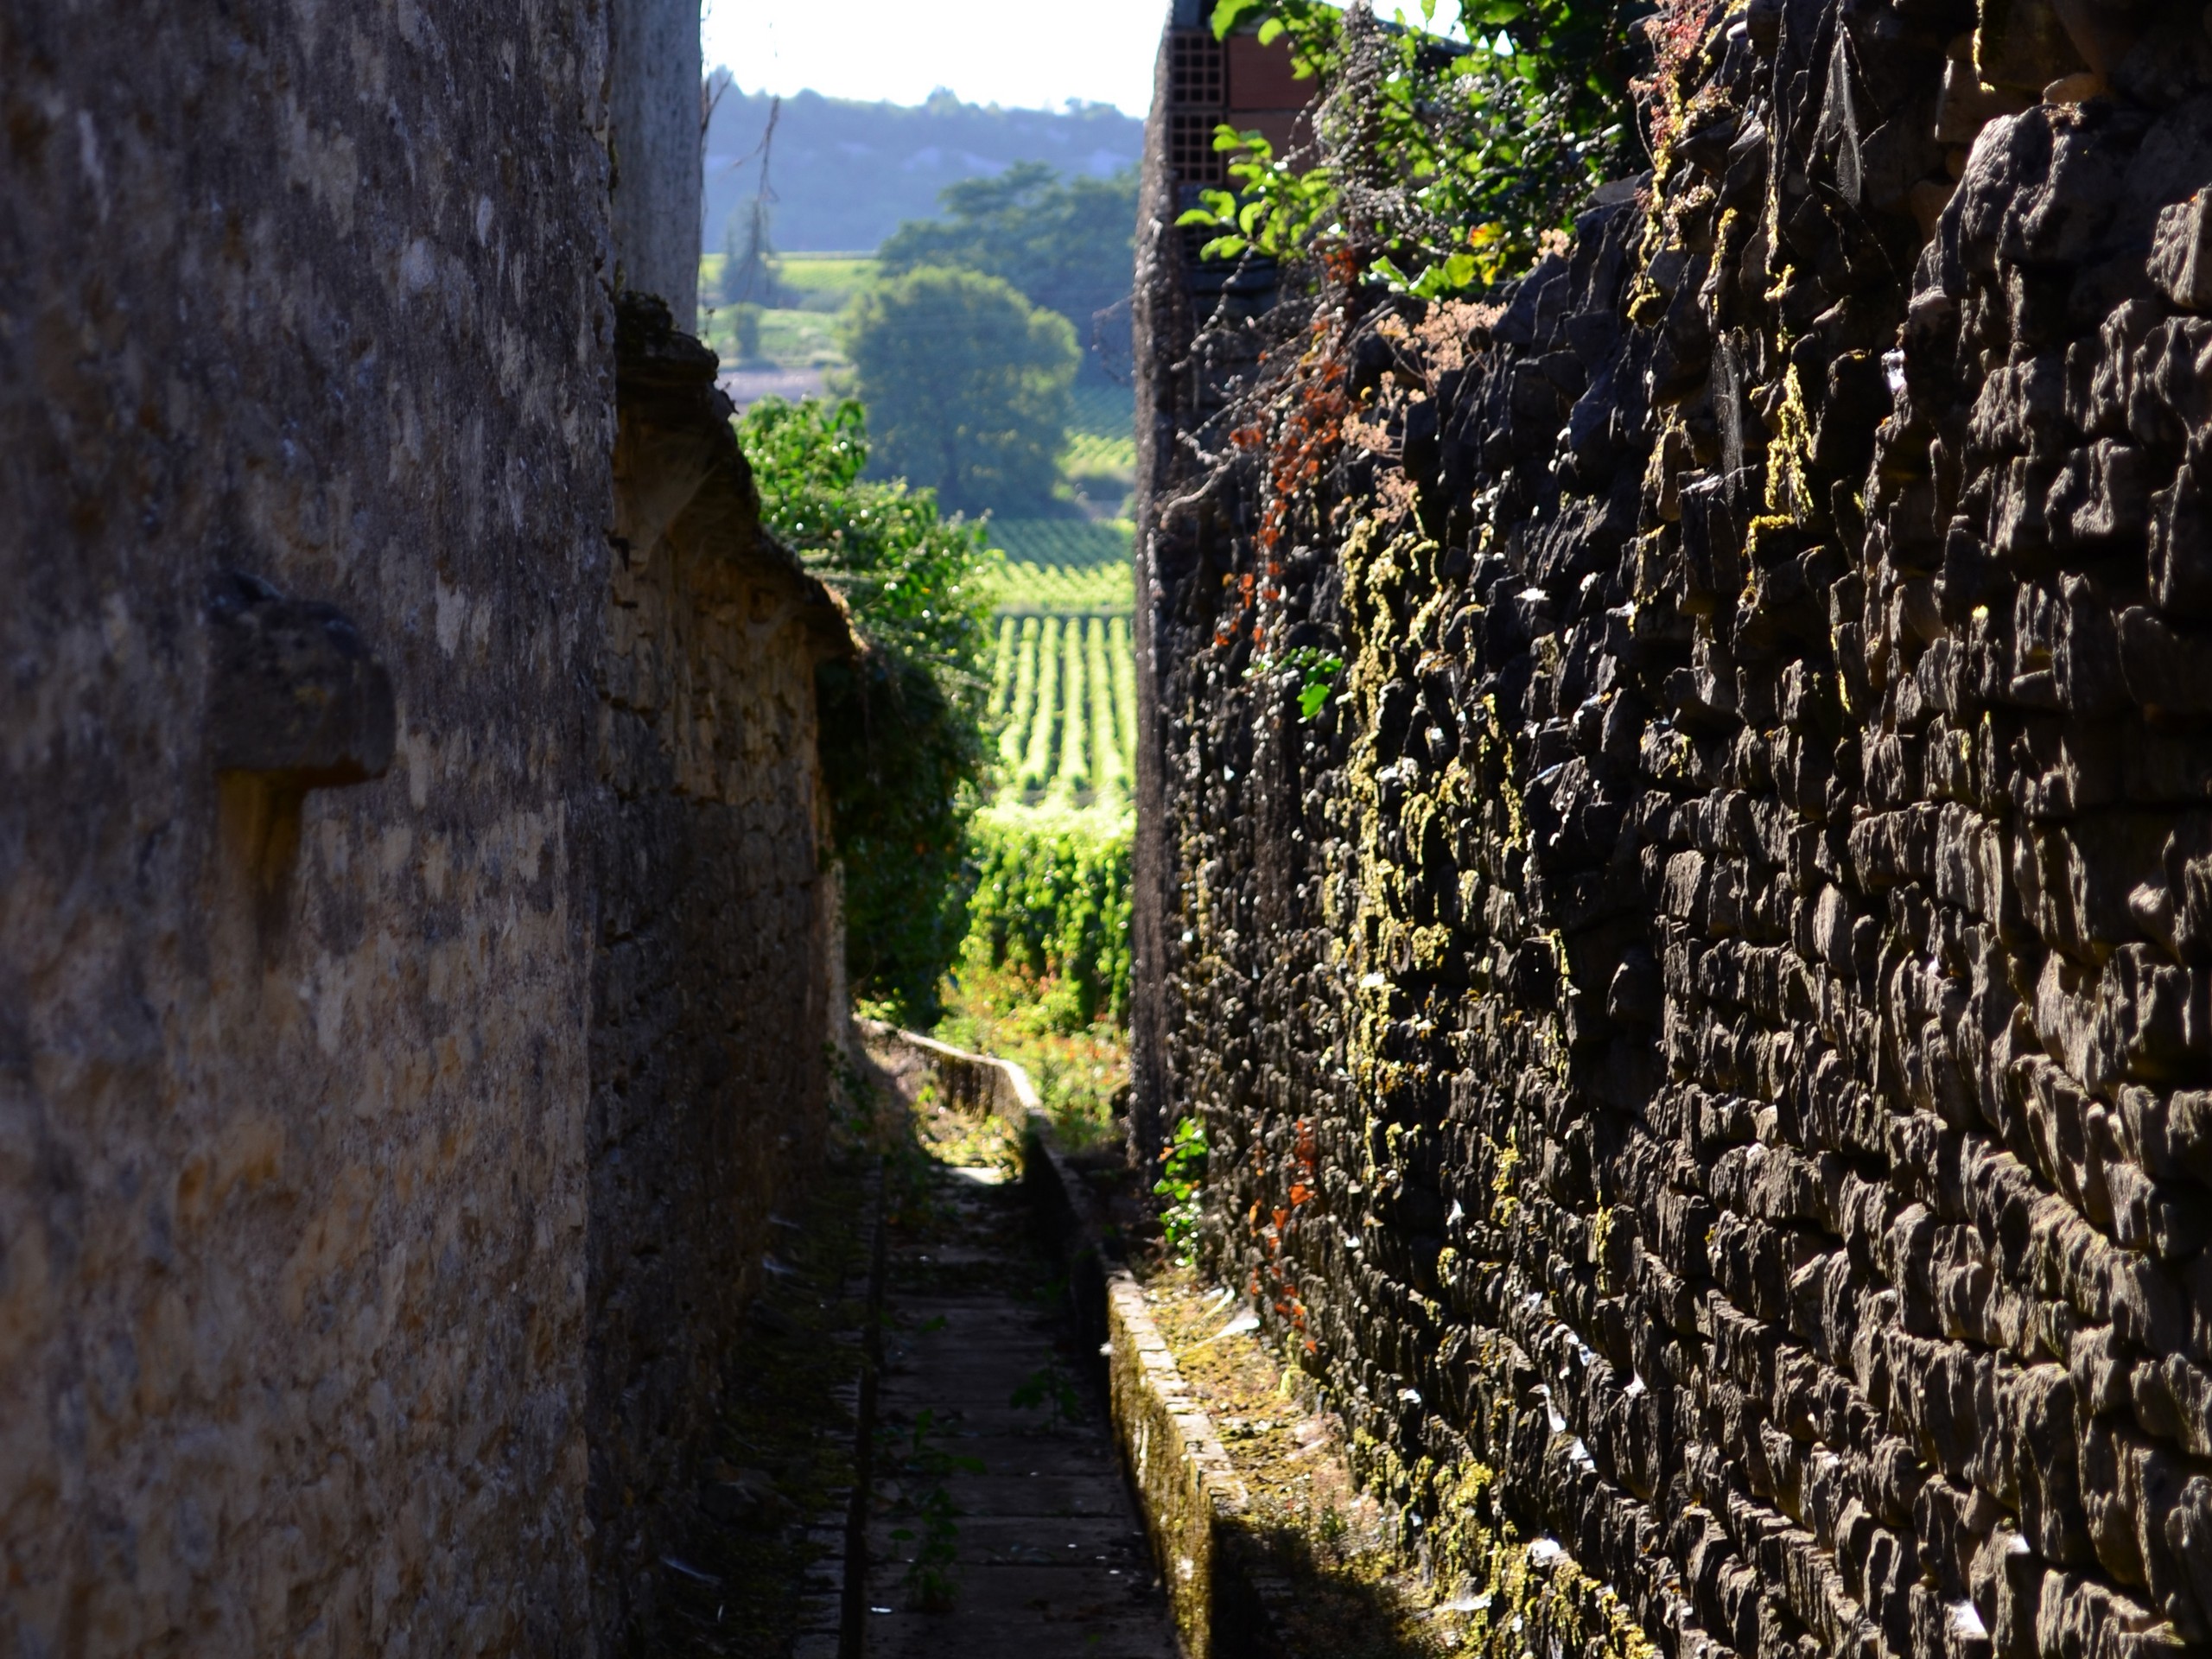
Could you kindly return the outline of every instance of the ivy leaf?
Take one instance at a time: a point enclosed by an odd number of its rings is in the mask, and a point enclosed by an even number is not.
[[[1218,0],[1211,19],[1212,31],[1217,39],[1223,39],[1249,13],[1259,9],[1265,3],[1265,0]]]

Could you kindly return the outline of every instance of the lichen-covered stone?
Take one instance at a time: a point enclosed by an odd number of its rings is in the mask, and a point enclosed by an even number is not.
[[[2009,54],[1998,92],[1965,96],[1967,7],[1802,3],[1719,20],[1683,80],[1683,135],[1637,196],[1608,192],[1496,311],[1357,296],[1308,319],[1306,353],[1233,419],[1256,434],[1204,488],[1179,437],[1224,402],[1192,376],[1176,247],[1148,243],[1141,588],[1157,864],[1139,891],[1139,1112],[1204,1115],[1212,1146],[1204,1236],[1211,1264],[1250,1292],[1372,1445],[1371,1475],[1432,1540],[1468,1526],[1452,1471],[1491,1470],[1489,1503],[1522,1536],[1551,1538],[1669,1654],[1887,1652],[1923,1659],[2184,1651],[2212,1640],[2202,1579],[2208,1187],[2212,1039],[2203,907],[2207,646],[2195,493],[2211,413],[2193,287],[2210,80],[2183,41],[2167,75],[2108,67],[2115,92],[2031,108],[2004,93],[2081,67],[2063,7],[1984,7],[1982,50]],[[1299,645],[1347,660],[1324,709],[1300,719]],[[1294,431],[1321,463],[1285,499],[1270,460]],[[1313,414],[1332,387],[1347,398],[1314,447]]]

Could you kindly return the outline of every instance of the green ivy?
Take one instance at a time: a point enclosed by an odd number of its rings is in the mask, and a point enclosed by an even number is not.
[[[1264,654],[1255,657],[1244,672],[1246,680],[1260,679],[1284,671],[1297,675],[1300,681],[1300,706],[1302,721],[1311,722],[1327,704],[1344,664],[1341,657],[1316,647],[1300,646],[1273,657]]]
[[[753,467],[766,526],[845,600],[867,650],[856,661],[825,664],[817,678],[822,755],[836,852],[844,868],[848,966],[855,992],[901,1023],[925,1027],[938,1015],[938,985],[961,948],[972,876],[967,836],[988,777],[988,618],[1003,563],[986,547],[981,526],[941,517],[932,492],[861,479],[869,454],[865,415],[859,403],[767,399],[749,408],[737,425],[741,443]]]
[[[1172,1256],[1187,1266],[1194,1262],[1198,1228],[1201,1215],[1200,1192],[1205,1176],[1209,1148],[1203,1121],[1186,1116],[1178,1122],[1161,1155],[1163,1174],[1154,1188],[1154,1194],[1167,1201],[1161,1213],[1164,1244]]]

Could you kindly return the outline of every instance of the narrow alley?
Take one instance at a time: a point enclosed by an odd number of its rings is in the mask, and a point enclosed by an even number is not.
[[[1163,1592],[1116,1454],[1095,1362],[1077,1352],[1063,1286],[1037,1240],[1004,1128],[938,1105],[925,1084],[914,1115],[921,1147],[892,1184],[888,1269],[867,1601],[867,1651],[887,1657],[1078,1655],[1103,1659],[1171,1659],[1176,1651]]]

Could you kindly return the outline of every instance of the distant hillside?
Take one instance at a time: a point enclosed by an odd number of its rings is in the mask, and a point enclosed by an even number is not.
[[[936,215],[939,190],[959,180],[995,174],[1017,160],[1041,160],[1064,173],[1109,174],[1140,160],[1143,123],[1108,105],[1079,106],[1060,112],[975,106],[942,92],[920,106],[827,99],[810,92],[785,99],[776,135],[770,183],[777,198],[771,236],[775,247],[787,251],[874,251],[902,221]],[[707,143],[703,245],[709,253],[722,250],[728,216],[756,188],[757,161],[736,164],[757,147],[768,117],[769,97],[731,90],[717,107]]]

